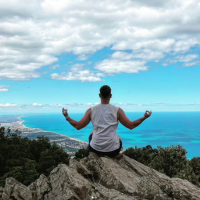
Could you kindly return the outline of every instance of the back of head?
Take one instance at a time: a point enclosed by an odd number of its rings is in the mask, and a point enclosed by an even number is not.
[[[100,93],[103,99],[104,98],[105,99],[109,97],[111,93],[111,88],[107,85],[105,85],[100,88]]]

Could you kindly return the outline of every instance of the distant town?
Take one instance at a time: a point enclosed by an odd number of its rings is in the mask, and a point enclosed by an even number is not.
[[[0,126],[3,127],[8,128],[8,127],[13,131],[17,130],[21,132],[21,136],[23,137],[27,137],[30,139],[37,139],[38,136],[42,136],[42,135],[49,138],[51,143],[55,142],[56,143],[64,149],[68,154],[72,156],[81,148],[87,148],[88,144],[89,143],[72,138],[59,134],[47,131],[44,131],[38,128],[29,128],[23,125],[23,120],[20,118],[24,116],[15,116],[9,115],[11,116],[5,115],[1,115],[0,118]]]

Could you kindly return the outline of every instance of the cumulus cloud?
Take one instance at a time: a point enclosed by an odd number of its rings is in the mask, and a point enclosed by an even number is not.
[[[98,76],[99,74],[98,75],[94,73],[89,71],[90,70],[86,70],[76,71],[77,70],[69,72],[68,73],[62,72],[61,74],[55,73],[51,74],[52,79],[59,80],[74,80],[74,81],[76,80],[84,82],[92,82],[105,81]]]
[[[81,71],[83,68],[84,64],[73,64],[75,65],[71,65],[71,71]]]
[[[100,104],[98,103],[89,103],[81,104],[83,103],[63,104],[40,104],[36,103],[30,104],[15,104],[8,103],[4,104],[0,104],[0,108],[5,109],[9,108],[24,109],[36,109],[36,106],[38,109],[42,109],[49,108],[47,109],[54,108],[59,108],[59,109],[64,107],[67,108],[67,107],[74,108],[78,107],[89,108],[93,106]],[[144,107],[149,106],[147,107],[155,106],[153,107],[165,106],[170,107],[170,106],[174,107],[179,106],[200,106],[200,104],[198,103],[191,103],[185,104],[179,103],[181,104],[167,103],[147,103],[149,104],[142,103],[144,104],[136,103],[130,103],[121,102],[117,103],[111,103],[116,106],[122,107],[126,106],[126,107],[130,106],[139,107]]]
[[[186,63],[182,66],[186,67],[197,66],[199,66],[200,65],[200,61],[195,61],[193,62]]]
[[[0,107],[20,107],[20,105],[8,103],[4,104],[0,104]]]
[[[27,4],[27,0],[16,0],[14,1],[0,1],[0,80],[10,79],[11,80],[28,80],[41,77],[41,75],[37,70],[44,66],[52,64],[58,61],[58,56],[64,53],[72,53],[78,56],[78,60],[87,60],[87,55],[91,55],[104,47],[110,47],[117,52],[108,61],[102,61],[102,67],[106,62],[110,65],[99,70],[105,73],[136,73],[140,71],[147,71],[146,62],[152,61],[157,62],[161,60],[167,55],[179,56],[189,52],[194,47],[199,48],[200,40],[199,31],[200,5],[198,0],[170,0],[166,1],[152,0],[116,0],[118,1],[104,0],[99,1],[93,0],[79,0],[75,1],[57,0],[35,0],[31,1]],[[81,73],[77,73],[72,72],[61,74],[53,74],[52,78],[58,77],[62,80],[83,80],[82,75],[84,68]],[[113,64],[117,60],[121,60],[120,55],[120,51],[124,58],[120,65],[127,69],[121,70]],[[89,74],[85,80],[90,81],[99,81],[100,78],[88,71]],[[180,58],[181,62],[189,61],[185,65],[192,66],[196,63],[188,60],[188,58]],[[132,50],[131,54],[122,53],[127,50]],[[98,70],[101,63],[96,66]],[[138,58],[141,61],[133,61]]]
[[[55,69],[60,67],[60,65],[58,64],[54,65],[50,68],[52,69]]]
[[[199,59],[199,55],[197,54],[188,54],[184,55],[179,55],[165,60],[165,63],[162,65],[166,66],[170,64],[173,64],[179,62],[184,63],[183,66],[184,67],[188,67],[196,65],[199,65],[200,63],[198,57]]]
[[[11,86],[1,85],[0,86],[0,92],[8,92],[8,89],[5,87],[9,87]]]
[[[148,67],[146,65],[148,61],[160,62],[159,61],[164,58],[164,54],[162,52],[154,51],[147,49],[142,49],[144,50],[139,50],[136,52],[129,53],[122,51],[117,51],[112,54],[110,59],[107,59],[97,64],[96,69],[106,72],[115,73],[137,73],[140,71],[148,71]]]
[[[9,89],[2,88],[1,90],[0,88],[0,92],[7,92],[8,90]]]
[[[109,73],[113,74],[126,73],[138,73],[140,71],[148,71],[148,67],[146,66],[144,61],[135,61],[137,60],[131,61],[122,61],[114,59],[106,59],[96,64],[95,69],[97,69],[104,72],[109,74]]]
[[[31,105],[36,106],[42,106],[42,104],[34,103]]]
[[[196,54],[189,54],[187,55],[177,56],[176,59],[180,62],[186,62],[184,63],[190,62],[198,58],[200,56]]]
[[[78,56],[77,60],[87,60],[89,57],[87,55],[83,54],[82,54]]]

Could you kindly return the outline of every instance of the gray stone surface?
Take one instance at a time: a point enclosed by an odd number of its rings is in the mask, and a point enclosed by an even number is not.
[[[51,185],[50,182],[46,176],[42,174],[35,182],[28,186],[29,190],[31,190],[32,194],[33,200],[43,200],[45,195],[50,192],[52,188],[51,189]]]
[[[120,155],[114,159],[107,157],[100,157],[93,153],[89,153],[91,154],[86,158],[81,159],[79,162],[74,159],[70,159],[69,166],[62,164],[58,165],[55,169],[53,169],[48,177],[42,175],[34,182],[27,187],[12,178],[6,179],[5,188],[0,188],[0,200],[200,200],[200,189],[186,180],[178,178],[171,178],[132,159],[124,155]]]
[[[5,188],[3,190],[2,196],[2,200],[32,200],[32,196],[31,191],[28,189],[29,188],[20,183],[16,180],[13,178],[8,178],[6,179]]]
[[[0,200],[2,198],[3,190],[2,186],[1,188],[0,186]]]

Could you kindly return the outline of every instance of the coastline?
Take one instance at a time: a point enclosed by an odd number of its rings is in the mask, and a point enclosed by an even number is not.
[[[46,131],[39,128],[30,128],[24,125],[23,122],[26,122],[20,118],[24,117],[28,117],[26,116],[19,116],[21,117],[16,117],[20,120],[16,122],[18,122],[21,127],[22,125],[22,128],[27,129],[33,130],[35,133],[41,132],[52,133],[56,134],[60,136],[65,137],[69,139],[74,140],[78,142],[82,142],[88,144],[88,143],[77,139],[66,136],[59,133],[54,132],[50,131]]]
[[[73,138],[57,133],[49,131],[45,131],[39,128],[30,128],[26,126],[23,124],[25,120],[20,119],[23,117],[28,117],[23,115],[23,116],[12,117],[7,119],[0,120],[1,127],[10,128],[12,132],[13,131],[17,130],[21,132],[21,136],[23,137],[27,137],[30,139],[38,139],[38,137],[45,136],[43,137],[48,137],[51,143],[55,142],[57,144],[65,150],[68,154],[73,156],[79,149],[88,147],[88,143],[77,139]]]

